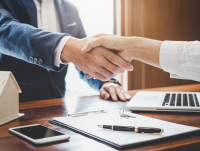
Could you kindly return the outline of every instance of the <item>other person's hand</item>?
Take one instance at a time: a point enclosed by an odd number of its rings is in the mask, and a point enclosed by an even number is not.
[[[61,53],[61,60],[64,62],[71,62],[75,64],[79,69],[85,73],[103,81],[106,81],[115,76],[119,73],[123,73],[125,69],[126,70],[132,71],[133,69],[132,65],[123,59],[115,53],[106,48],[102,47],[97,47],[90,51],[86,53],[81,51],[82,48],[90,41],[98,37],[99,37],[99,35],[95,35],[97,36],[89,37],[82,39],[71,38],[65,45],[62,52]]]
[[[99,37],[88,42],[86,46],[82,48],[83,53],[84,52],[87,52],[97,47],[102,46],[109,49],[115,50],[115,52],[125,60],[128,62],[129,62],[134,59],[139,60],[141,61],[160,68],[159,58],[160,50],[161,46],[163,41],[155,40],[146,38],[138,37],[125,37],[113,35],[101,35]]]
[[[110,82],[106,82],[104,83],[103,83],[101,88],[100,91],[100,95],[102,98],[107,100],[111,98],[113,101],[117,101],[119,100],[123,101],[127,101],[131,99],[131,96],[123,90],[123,89],[120,85]]]
[[[132,47],[133,42],[131,38],[129,37],[125,37],[113,35],[106,35],[100,34],[100,36],[89,41],[85,47],[80,50],[83,52],[87,52],[97,47],[102,46],[106,48],[114,50],[118,53],[120,53],[125,60],[129,62],[132,60],[129,56],[131,54],[129,54],[130,52],[129,51],[133,49],[133,45]]]

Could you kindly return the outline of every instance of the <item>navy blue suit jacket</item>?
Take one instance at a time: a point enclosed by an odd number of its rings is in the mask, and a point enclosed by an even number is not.
[[[67,65],[61,65],[59,68],[54,65],[54,51],[59,42],[63,36],[70,35],[74,37],[81,38],[87,37],[86,35],[80,19],[76,8],[72,4],[65,0],[54,0],[55,5],[57,10],[60,22],[62,33],[50,32],[42,30],[37,28],[37,17],[36,6],[32,0],[0,0],[0,70],[7,71],[12,71],[22,90],[22,94],[20,94],[20,101],[24,101],[55,98],[63,97],[65,92],[65,78],[67,71]],[[85,80],[93,89],[99,90],[102,81],[95,79],[87,79],[86,74],[77,69],[81,79]],[[38,58],[38,60],[42,60],[42,64],[36,61],[35,63],[30,61],[30,57]],[[67,25],[72,23],[76,21],[76,26],[67,27]],[[46,70],[49,69],[50,71]]]

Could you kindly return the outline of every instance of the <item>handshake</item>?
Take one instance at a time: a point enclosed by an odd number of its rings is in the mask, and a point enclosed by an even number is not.
[[[125,70],[132,71],[134,67],[129,63],[134,59],[135,59],[151,64],[155,66],[160,67],[159,62],[159,53],[162,42],[160,41],[137,37],[126,37],[104,34],[99,34],[94,36],[81,39],[71,38],[65,45],[61,54],[61,60],[64,62],[71,62],[74,64],[82,71],[86,74],[87,72],[87,78],[91,78],[94,77],[103,81],[106,81],[120,73],[123,73]]]

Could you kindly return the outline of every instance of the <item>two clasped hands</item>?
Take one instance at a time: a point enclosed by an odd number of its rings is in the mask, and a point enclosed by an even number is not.
[[[86,78],[90,78],[94,77],[103,81],[106,81],[120,73],[123,73],[125,70],[132,71],[134,67],[129,63],[134,59],[140,60],[153,65],[159,67],[159,52],[162,42],[160,41],[137,37],[126,37],[104,34],[99,34],[94,36],[81,39],[71,38],[66,44],[61,54],[61,60],[64,62],[71,62],[75,64],[79,69],[88,74]],[[130,96],[126,93],[122,91],[124,90],[118,85],[114,85],[111,87],[107,84],[108,85],[103,85],[100,91],[100,95],[105,99],[107,99],[111,96],[114,101],[118,100],[117,99],[117,95],[123,101],[130,100]]]

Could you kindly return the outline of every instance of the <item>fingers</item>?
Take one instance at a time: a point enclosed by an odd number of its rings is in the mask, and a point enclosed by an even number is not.
[[[113,101],[118,101],[118,100],[115,88],[114,87],[110,87],[109,86],[108,91],[110,94]]]
[[[125,91],[124,96],[127,98],[125,99],[129,101],[130,99],[131,101],[131,96],[127,93]]]
[[[106,81],[115,76],[117,75],[113,73],[101,66],[99,66],[98,68],[98,72],[96,69],[96,72],[90,73],[88,77],[94,77],[103,81]]]
[[[131,96],[127,93],[123,91],[125,90],[121,89],[123,88],[119,86],[119,87],[116,88],[117,94],[121,101],[126,101],[131,99]]]
[[[107,79],[103,79],[101,78],[100,80],[106,81],[115,76],[119,73],[123,73],[124,71],[125,70],[116,65],[112,63],[105,57],[103,57],[107,54],[111,55],[113,54],[120,58],[119,56],[118,56],[114,53],[107,49],[102,47],[97,47],[99,48],[94,49],[91,51],[87,53],[83,53],[87,55],[90,54],[91,57],[90,58],[92,61],[84,65],[87,66],[87,71],[91,71],[93,72],[92,74],[88,72],[89,75],[88,78],[92,76],[96,78],[100,77],[98,76],[99,77],[94,76],[94,72],[103,75],[105,77],[107,77]]]
[[[92,76],[88,74],[87,77],[88,79],[92,78]]]
[[[100,91],[100,95],[103,99],[107,99],[106,100],[110,98],[110,94],[103,89],[101,90]]]
[[[88,74],[84,71],[81,71],[85,74],[87,74],[87,78],[89,79],[93,77],[92,76]]]
[[[109,61],[123,69],[130,71],[134,70],[133,69],[133,66],[129,63],[116,54],[112,52],[108,51],[106,52],[108,53],[104,54],[104,57],[108,59]]]
[[[113,77],[117,75],[116,74],[106,69],[109,69],[107,67],[105,68],[101,66],[99,68],[98,66],[98,71],[95,72],[98,73],[106,77],[108,79],[103,80],[105,81],[108,80]],[[95,78],[97,78],[96,76]],[[106,59],[105,60],[106,62]]]
[[[86,74],[87,73],[88,74],[87,77],[89,79],[93,77],[94,77],[102,81],[107,81],[108,79],[108,78],[100,73],[96,72],[95,71],[94,69],[90,70],[89,68],[88,70],[88,67],[84,69],[83,73]],[[102,68],[101,66],[100,68]]]
[[[100,80],[103,81],[107,81],[108,79],[108,78],[101,74],[96,72],[93,72],[89,73],[90,77],[89,75],[90,78],[95,77],[95,78]],[[88,79],[88,76],[87,77]]]
[[[105,62],[101,65],[107,68],[106,69],[110,71],[115,74],[122,73],[124,73],[125,70],[116,65],[109,61],[107,60],[109,59],[105,58]],[[115,75],[114,75],[110,78],[115,77]]]
[[[131,96],[123,90],[123,89],[120,85],[109,82],[107,82],[103,84],[100,90],[100,94],[101,96],[105,95],[107,96],[106,98],[104,97],[101,98],[108,99],[107,93],[111,94],[108,96],[110,97],[111,95],[112,100],[114,101],[118,101],[118,99],[124,102],[130,100],[131,98]],[[104,93],[107,92],[106,94]]]
[[[105,68],[107,64],[105,64],[106,63],[104,62],[108,62],[108,64],[113,64],[111,63],[107,60],[107,59],[102,56],[100,60],[99,58],[100,61],[96,61],[91,63],[84,64],[85,68],[86,67],[83,72],[86,73],[88,73],[87,78],[91,78],[94,77],[100,80],[105,81],[106,81],[115,76],[116,76],[117,73],[114,73],[109,70],[106,68]],[[104,65],[104,66],[100,64],[104,64],[106,65]],[[117,69],[120,67],[116,67]]]
[[[117,94],[121,101],[126,101],[126,97],[125,97],[123,92],[125,92],[119,87],[117,87],[116,90]]]

